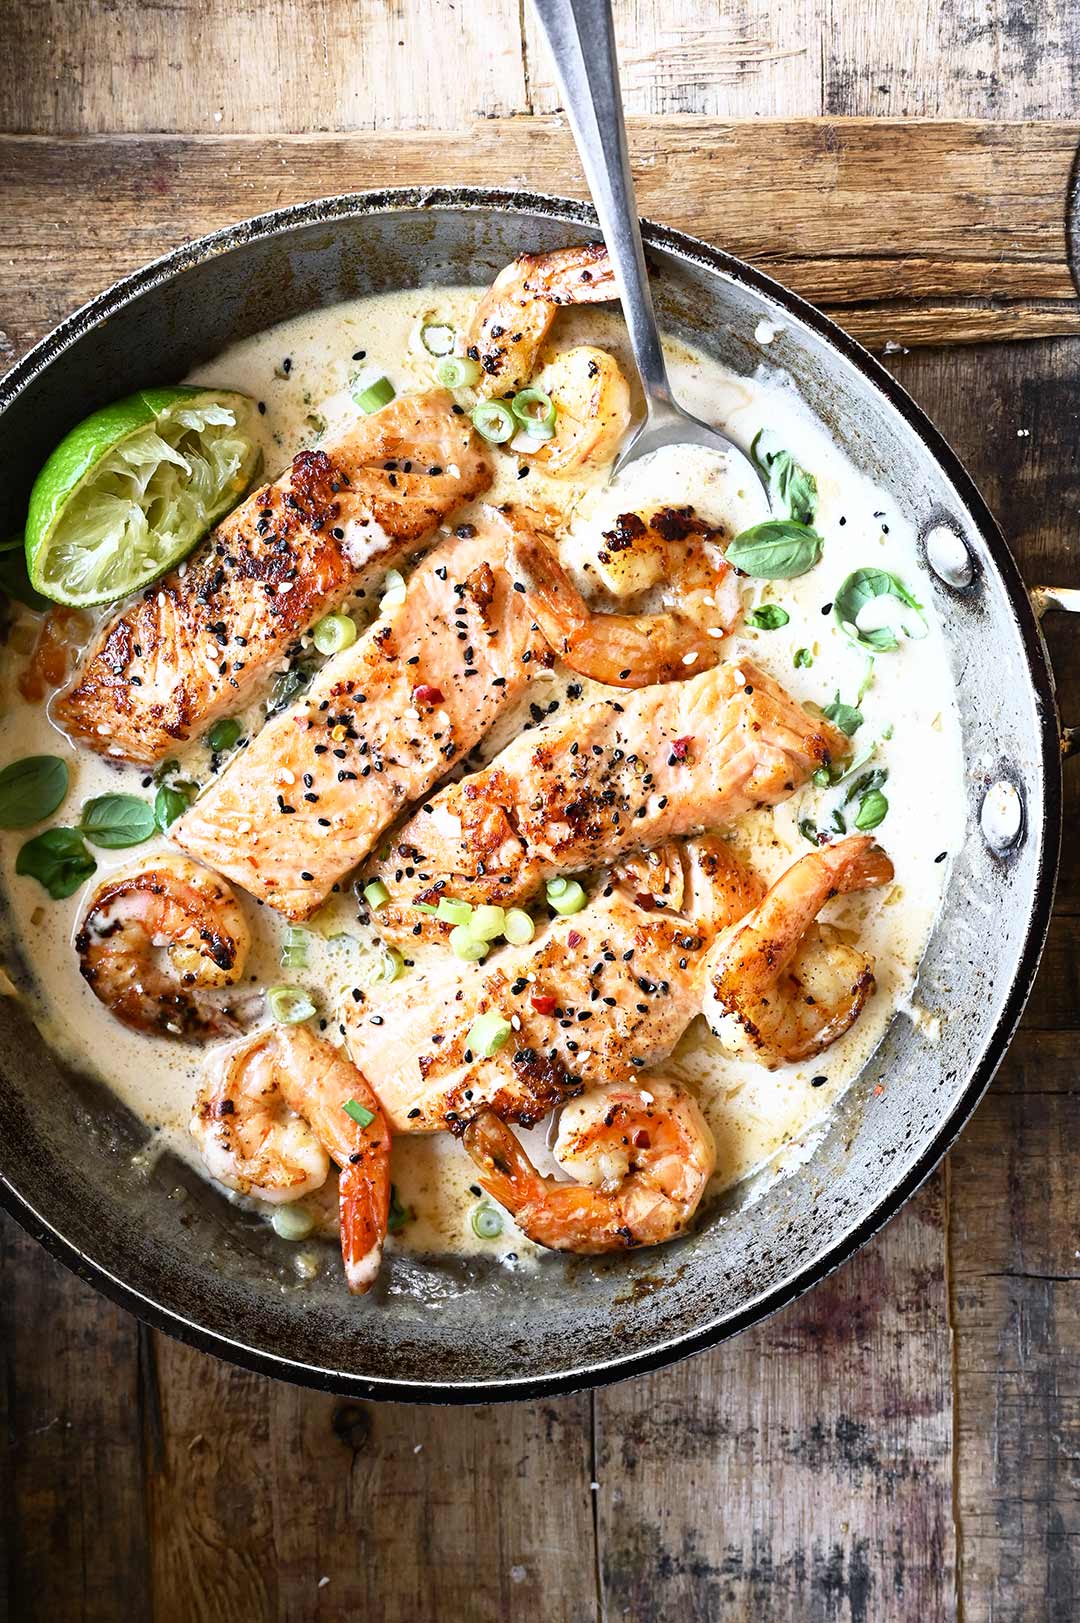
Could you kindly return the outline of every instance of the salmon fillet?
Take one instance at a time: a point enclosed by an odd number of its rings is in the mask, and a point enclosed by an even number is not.
[[[379,619],[353,646],[328,661],[302,699],[273,718],[169,831],[178,846],[294,920],[307,918],[321,905],[335,884],[364,859],[383,830],[473,747],[533,677],[554,660],[500,562],[512,533],[512,521],[488,507],[479,519],[429,554],[411,575],[403,604]]]
[[[53,705],[53,716],[72,736],[97,751],[152,765],[226,713],[238,710],[311,623],[340,604],[368,568],[388,566],[431,534],[451,509],[485,491],[492,473],[467,416],[456,414],[450,395],[437,391],[396,399],[337,439],[300,453],[277,482],[263,485],[223,521],[193,556],[151,587],[101,629],[86,654],[72,685]]]
[[[396,835],[388,858],[373,863],[367,876],[384,882],[391,899],[377,914],[378,929],[389,937],[437,937],[450,927],[414,909],[415,902],[436,903],[440,894],[478,903],[521,904],[550,876],[610,863],[627,851],[649,848],[699,828],[717,829],[746,810],[778,803],[807,781],[816,768],[850,748],[844,735],[824,719],[813,718],[777,683],[745,659],[716,668],[686,681],[651,687],[574,710],[556,722],[518,737],[485,769],[448,786],[415,813]]]
[[[504,947],[486,964],[462,964],[450,955],[434,969],[410,975],[350,1002],[345,1017],[350,1051],[378,1094],[394,1131],[462,1130],[473,1115],[490,1108],[504,1119],[532,1126],[557,1105],[588,1087],[622,1079],[668,1056],[701,1006],[709,945],[759,901],[763,886],[718,837],[704,837],[631,862],[615,881],[601,882],[588,906],[574,917],[553,919],[543,935],[525,947]],[[468,1050],[467,1037],[475,1019],[491,1010],[516,1024],[508,1040],[488,1059],[475,1058]]]

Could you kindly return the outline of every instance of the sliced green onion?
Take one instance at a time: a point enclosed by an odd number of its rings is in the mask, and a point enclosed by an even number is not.
[[[404,961],[400,953],[393,947],[384,946],[378,955],[368,979],[370,985],[390,984],[404,972]]]
[[[437,357],[450,356],[455,342],[455,329],[448,325],[434,322],[422,325],[420,331],[421,343],[428,353]]]
[[[503,933],[507,942],[516,945],[526,944],[533,939],[535,932],[535,925],[531,915],[522,909],[512,908],[506,911]]]
[[[234,747],[241,735],[242,729],[240,723],[232,718],[225,718],[214,723],[207,734],[210,749],[216,753],[227,751]]]
[[[396,390],[384,375],[369,385],[353,394],[354,401],[366,414],[372,414],[386,405],[395,398]]]
[[[361,1127],[365,1128],[375,1120],[375,1113],[354,1099],[350,1099],[343,1102],[342,1108],[349,1117]]]
[[[285,985],[268,988],[266,995],[271,1014],[277,1023],[288,1025],[301,1023],[313,1017],[316,1012],[316,1006],[309,994],[302,988]]]
[[[496,1239],[503,1231],[503,1217],[493,1206],[482,1204],[474,1209],[470,1220],[473,1231],[480,1239]]]
[[[310,939],[309,932],[296,927],[291,927],[287,930],[281,956],[281,964],[284,968],[301,970],[308,968],[308,950]]]
[[[503,1047],[511,1035],[513,1027],[498,1010],[490,1010],[478,1016],[471,1026],[466,1038],[466,1046],[476,1057],[485,1059],[491,1057]]]
[[[357,627],[351,617],[343,613],[334,613],[323,618],[316,624],[313,634],[314,643],[320,653],[331,655],[350,647],[356,640],[358,635]]]
[[[483,941],[493,941],[504,933],[507,912],[501,907],[489,903],[476,907],[470,926],[472,934]]]
[[[436,366],[435,373],[438,382],[448,389],[457,390],[475,385],[481,377],[481,368],[478,362],[467,357],[455,357],[449,356]]]
[[[556,894],[552,894],[551,884],[547,888],[547,899],[552,908],[559,914],[565,916],[575,914],[585,907],[587,900],[586,892],[577,880],[564,882],[565,888]]]
[[[546,887],[546,892],[549,900],[554,899],[564,894],[568,888],[569,882],[566,878],[560,877],[556,877],[547,882]]]
[[[473,910],[470,904],[462,900],[446,897],[441,897],[435,909],[436,916],[442,921],[457,926],[469,926],[472,919]]]
[[[449,939],[451,949],[457,958],[466,962],[480,962],[487,956],[489,949],[488,943],[477,939],[471,932],[467,926],[459,925],[452,930]]]
[[[510,408],[500,401],[484,401],[477,405],[471,413],[471,419],[478,433],[489,442],[499,444],[510,440],[517,431],[518,424]]]
[[[427,915],[437,915],[438,910],[436,906],[430,903],[420,902],[415,902],[411,904],[413,909]]]
[[[514,416],[532,438],[539,440],[549,439],[554,435],[557,415],[555,404],[547,394],[538,389],[530,387],[519,391],[511,401],[511,410]]]
[[[287,1241],[298,1242],[308,1238],[316,1227],[311,1213],[295,1202],[276,1207],[271,1220],[271,1225],[279,1237]]]
[[[407,590],[404,578],[398,570],[389,570],[384,579],[384,591],[380,603],[380,612],[385,614],[391,610],[400,607],[406,600]]]
[[[370,908],[374,911],[379,909],[389,900],[390,894],[384,883],[378,879],[365,885],[363,889],[363,895]]]

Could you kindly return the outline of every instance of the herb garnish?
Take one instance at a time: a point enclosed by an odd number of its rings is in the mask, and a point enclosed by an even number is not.
[[[53,756],[29,756],[11,763],[0,772],[0,827],[7,828],[27,827],[50,816],[61,804],[68,790],[69,777],[67,765],[62,758]]]
[[[35,878],[56,901],[73,894],[96,870],[96,862],[88,851],[78,829],[58,827],[47,830],[24,844],[18,854],[15,866],[16,874]]]
[[[791,520],[768,520],[738,534],[726,549],[726,560],[745,575],[765,579],[790,579],[808,572],[820,560],[823,544],[821,536],[807,525]]]
[[[897,616],[899,628],[909,640],[919,640],[927,635],[928,627],[920,605],[898,577],[880,568],[868,567],[857,570],[846,578],[836,596],[834,603],[834,613],[843,630],[857,643],[876,652],[893,651],[900,645],[894,627],[887,625],[866,630],[858,628],[858,617],[871,601],[883,597],[893,598],[908,612]]]
[[[777,604],[767,603],[750,610],[745,617],[746,624],[754,628],[769,631],[779,629],[790,622],[790,616],[787,611]]]
[[[811,525],[816,514],[817,496],[816,479],[799,465],[786,449],[768,450],[761,444],[766,431],[762,428],[751,443],[750,456],[766,480],[771,508],[777,513],[785,511],[788,517],[803,525]]]

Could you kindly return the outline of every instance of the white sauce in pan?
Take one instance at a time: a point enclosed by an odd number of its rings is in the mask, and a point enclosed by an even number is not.
[[[849,927],[875,959],[878,992],[850,1033],[817,1060],[774,1072],[723,1057],[699,1018],[666,1068],[687,1080],[700,1098],[717,1139],[716,1189],[725,1189],[765,1166],[788,1173],[807,1159],[834,1104],[907,1002],[965,820],[958,721],[940,628],[928,607],[929,635],[876,658],[855,749],[879,740],[872,765],[887,767],[889,814],[875,833],[895,863],[896,881],[886,890],[833,902],[822,916]],[[882,492],[858,476],[831,435],[814,420],[764,347],[757,376],[737,379],[707,357],[667,345],[673,388],[693,413],[716,422],[746,447],[761,427],[818,479],[817,528],[826,541],[821,564],[796,581],[744,582],[745,607],[776,601],[791,617],[779,631],[745,630],[728,641],[727,653],[751,655],[800,700],[853,703],[869,672],[865,656],[840,629],[828,607],[845,575],[860,565],[878,565],[897,573],[924,606],[929,594],[920,578],[903,492]],[[463,329],[476,294],[429,289],[375,297],[313,314],[239,344],[192,375],[192,380],[240,388],[266,403],[261,419],[267,473],[277,473],[297,450],[343,428],[355,415],[350,389],[383,373],[402,391],[429,385],[433,363],[419,344],[419,324],[432,317]],[[13,874],[18,849],[30,831],[5,834],[1,865],[19,947],[5,956],[46,1038],[66,1059],[101,1076],[157,1130],[155,1139],[200,1166],[187,1124],[204,1053],[128,1031],[108,1015],[79,977],[71,940],[87,893],[54,903],[34,880]],[[588,538],[620,512],[648,503],[688,504],[732,533],[767,515],[759,489],[709,452],[677,447],[631,470],[619,490],[518,475],[520,458],[499,452],[500,482],[489,498],[558,506],[571,522],[563,557],[587,585]],[[422,1251],[471,1249],[527,1257],[534,1250],[509,1223],[498,1240],[477,1240],[469,1220],[476,1203],[472,1162],[448,1135],[396,1139],[392,1173],[401,1200],[415,1215],[390,1244]],[[348,892],[332,900],[310,935],[310,968],[290,974],[279,967],[284,926],[269,909],[246,902],[257,943],[249,973],[258,984],[297,980],[315,991],[330,1037],[338,1037],[340,1000],[362,975],[372,940]],[[34,753],[61,753],[70,763],[73,789],[54,821],[75,821],[82,800],[113,789],[153,795],[141,770],[75,750],[40,708],[20,701],[13,682],[22,659],[9,646],[2,656],[1,764]],[[810,849],[798,826],[806,818],[825,829],[845,790],[809,786],[771,813],[748,814],[733,832],[738,845],[769,879]],[[553,331],[553,348],[587,339],[619,354],[632,377],[620,323],[613,314],[595,309],[562,312]],[[96,885],[110,870],[138,863],[156,849],[154,842],[127,851],[97,851]],[[545,702],[559,701],[560,715],[600,691],[585,681],[580,699],[567,698],[568,677],[555,675]],[[208,750],[195,744],[177,754],[192,777],[207,780]],[[490,754],[528,719],[527,705],[487,742]],[[529,1153],[544,1161],[544,1133],[529,1134]],[[810,650],[811,666],[794,666],[799,649]]]

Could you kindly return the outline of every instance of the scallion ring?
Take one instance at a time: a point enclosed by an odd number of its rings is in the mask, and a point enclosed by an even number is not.
[[[479,381],[482,369],[477,361],[467,357],[448,356],[439,362],[435,369],[435,375],[439,383],[448,389],[454,391],[473,386]]]
[[[490,903],[476,907],[469,926],[471,933],[477,938],[484,941],[492,941],[503,935],[506,921],[506,911],[501,907]]]
[[[363,897],[372,911],[376,911],[387,903],[390,894],[384,883],[378,879],[370,882],[363,887]]]
[[[356,1100],[351,1098],[343,1102],[342,1108],[348,1116],[362,1128],[369,1126],[375,1119],[375,1113]]]
[[[386,377],[382,376],[366,387],[355,392],[353,398],[356,405],[367,414],[372,414],[385,406],[395,398],[396,390]]]
[[[368,983],[372,986],[391,983],[397,979],[404,971],[404,961],[401,954],[394,947],[384,946],[378,954],[374,965],[368,977]]]
[[[490,1058],[504,1046],[512,1033],[512,1026],[498,1010],[490,1010],[476,1017],[466,1037],[466,1047],[475,1057],[483,1059]]]
[[[511,409],[501,401],[485,401],[478,404],[470,414],[474,426],[481,437],[492,443],[501,444],[511,439],[517,431],[518,424]]]
[[[311,1235],[315,1226],[314,1219],[311,1213],[297,1203],[287,1203],[276,1208],[271,1219],[271,1224],[276,1234],[282,1239],[293,1242],[303,1241]]]
[[[268,1006],[275,1022],[286,1025],[299,1024],[313,1017],[316,1012],[316,1007],[310,995],[301,987],[283,985],[269,988],[266,994]]]
[[[514,945],[526,944],[534,938],[535,926],[532,917],[524,909],[512,908],[506,911],[504,929],[503,931],[506,941]]]
[[[480,962],[488,955],[489,944],[476,938],[466,925],[458,925],[451,931],[449,939],[451,950],[458,959],[465,962]]]
[[[587,900],[586,893],[578,881],[561,882],[564,887],[554,894],[550,882],[547,888],[547,899],[550,905],[559,915],[566,916],[575,914],[585,907]]]
[[[474,1209],[470,1221],[474,1233],[481,1239],[495,1239],[503,1232],[503,1217],[493,1206],[481,1204]]]
[[[286,932],[280,960],[283,968],[301,970],[308,968],[308,949],[310,941],[310,932],[291,926]]]
[[[437,357],[451,356],[455,341],[455,329],[443,323],[431,322],[422,325],[420,331],[420,340],[427,353]]]
[[[473,909],[469,903],[458,899],[447,897],[441,897],[436,907],[435,912],[439,920],[455,926],[469,926],[473,913]]]
[[[530,387],[519,391],[511,401],[511,410],[514,416],[532,438],[539,440],[549,439],[554,436],[557,416],[556,407],[550,396],[538,389]]]
[[[326,655],[332,655],[349,647],[358,639],[357,627],[351,617],[343,613],[334,613],[324,617],[316,623],[313,634],[314,643],[319,652]]]

